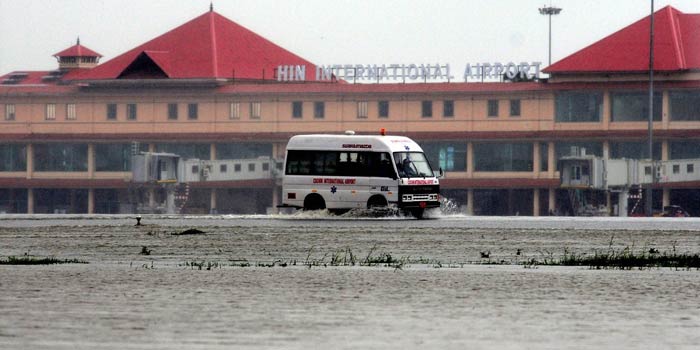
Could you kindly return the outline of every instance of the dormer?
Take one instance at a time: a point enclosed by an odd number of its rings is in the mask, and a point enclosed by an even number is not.
[[[102,55],[80,44],[80,41],[78,37],[76,44],[60,52],[53,55],[57,60],[59,64],[59,70],[67,70],[88,68],[86,69],[96,67]]]

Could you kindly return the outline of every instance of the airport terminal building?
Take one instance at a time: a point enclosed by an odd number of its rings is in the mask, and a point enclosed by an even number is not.
[[[422,145],[433,167],[446,171],[441,183],[442,195],[459,204],[462,211],[475,215],[529,215],[574,214],[583,203],[603,206],[613,215],[617,193],[561,187],[559,160],[569,155],[640,159],[648,158],[647,146],[649,43],[650,17],[643,18],[543,69],[548,78],[530,75],[537,67],[510,66],[490,67],[504,78],[486,83],[474,78],[463,82],[353,82],[343,68],[316,65],[210,10],[178,27],[103,63],[100,54],[78,43],[55,54],[59,65],[48,71],[14,71],[0,76],[0,213],[117,213],[156,212],[163,207],[167,182],[134,178],[134,156],[146,152],[177,158],[188,180],[176,187],[179,213],[264,213],[280,203],[280,170],[288,139],[295,134],[354,132],[372,135],[384,127],[388,133],[409,136]],[[700,14],[687,14],[669,6],[656,11],[654,18],[653,158],[660,161],[700,159]],[[690,175],[686,181],[652,183],[656,210],[671,204],[683,206],[692,216],[700,216],[700,181]],[[356,76],[375,79],[445,74],[445,67],[394,67],[349,67]],[[700,168],[690,161],[668,172],[700,173]],[[472,67],[479,75],[489,71],[481,65]],[[175,163],[159,162],[160,172]]]

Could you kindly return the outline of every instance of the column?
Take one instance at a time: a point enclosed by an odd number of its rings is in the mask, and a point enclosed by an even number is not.
[[[474,215],[474,189],[468,189],[467,192],[467,215]]]
[[[627,188],[623,188],[623,190],[619,193],[618,202],[618,212],[619,210],[618,216],[621,217],[627,217],[628,207],[628,197],[629,193]]]
[[[610,159],[610,144],[609,140],[604,140],[603,143],[603,158],[606,159]]]
[[[556,198],[556,188],[549,188],[548,191],[548,211],[553,213],[557,213]]]
[[[31,144],[27,144],[26,167],[26,178],[30,180],[33,176],[34,167],[34,163],[33,161],[34,159],[33,144],[29,143]]]
[[[548,142],[548,165],[547,174],[548,178],[553,178],[555,175],[556,164],[555,161],[555,144],[553,141],[549,141],[551,142]],[[552,202],[550,200],[550,206]]]
[[[603,114],[602,121],[604,131],[609,129],[609,125],[611,121],[611,101],[610,92],[608,91],[604,91],[603,94]]]
[[[277,205],[281,204],[280,201],[280,190],[279,186],[275,185],[273,185],[272,194],[272,204],[271,208],[272,212],[276,214],[279,213],[277,206]]]
[[[533,177],[535,178],[539,178],[541,165],[540,149],[540,145],[539,141],[537,141],[533,143]]]
[[[534,188],[533,191],[533,213],[532,215],[536,217],[539,216],[540,210],[540,192],[538,188]]]
[[[662,128],[664,129],[668,129],[669,123],[671,118],[670,113],[670,106],[669,91],[665,89],[662,93]]]
[[[606,207],[609,214],[613,213],[612,206],[612,195],[610,191],[608,189],[605,194],[606,198]]]
[[[151,209],[155,207],[155,189],[153,188],[149,188],[148,191],[148,198],[149,208],[151,208]]]
[[[94,214],[95,210],[95,189],[93,188],[89,188],[88,191],[88,214]]]
[[[662,201],[662,206],[665,207],[671,205],[670,200],[670,188],[663,188]]]
[[[88,143],[87,154],[87,159],[88,165],[87,163],[88,177],[90,179],[94,178],[95,168],[95,147],[94,143]]]
[[[34,193],[33,188],[28,188],[27,191],[27,213],[29,214],[33,214],[34,212]]]
[[[210,191],[210,214],[218,214],[217,205],[217,193],[215,188],[212,188]]]
[[[474,160],[473,162],[474,156],[474,152],[473,143],[468,141],[467,145],[466,160],[467,175],[468,179],[473,177]]]
[[[210,160],[216,160],[216,145],[217,144],[214,143],[210,144]]]
[[[669,141],[666,139],[664,139],[661,144],[661,160],[664,161],[668,161],[669,159]]]

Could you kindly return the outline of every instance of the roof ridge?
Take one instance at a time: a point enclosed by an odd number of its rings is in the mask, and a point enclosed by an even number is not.
[[[673,40],[674,50],[677,55],[677,63],[682,69],[687,69],[686,60],[684,49],[682,42],[682,34],[679,21],[677,17],[679,15],[678,11],[673,11],[674,9],[669,5],[667,7],[669,14],[669,19],[671,27],[671,33]]]
[[[212,9],[209,13],[209,19],[211,46],[212,56],[213,75],[216,79],[219,77],[218,70],[217,43],[216,36],[216,32],[215,13]]]

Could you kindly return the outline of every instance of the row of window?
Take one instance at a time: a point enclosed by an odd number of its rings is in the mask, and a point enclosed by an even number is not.
[[[594,91],[569,91],[555,93],[555,122],[601,122],[603,113],[603,93]],[[612,92],[610,108],[611,122],[639,121],[647,121],[649,113],[648,92]],[[669,91],[669,109],[671,121],[700,121],[700,91]],[[246,102],[247,106],[240,102],[231,102],[229,108],[229,119],[240,119],[246,114],[251,119],[261,119],[261,102]],[[653,99],[653,120],[660,121],[662,112],[662,92],[655,92]],[[446,118],[455,117],[455,100],[442,100],[442,116]],[[304,101],[292,101],[291,106],[291,118],[300,119],[304,116]],[[380,99],[377,103],[377,117],[388,118],[390,111],[390,101]],[[421,103],[421,117],[430,118],[434,116],[433,107],[434,101],[424,99]],[[499,99],[486,100],[487,106],[487,116],[491,118],[499,116]],[[325,119],[325,102],[316,100],[313,104],[313,119]],[[509,116],[516,117],[521,115],[521,99],[509,99]],[[369,101],[357,101],[357,118],[363,119],[369,117]],[[167,108],[167,119],[178,121],[180,108],[178,103],[168,103]],[[106,108],[106,120],[116,120],[118,116],[118,107],[116,103],[107,103]],[[198,103],[187,103],[187,120],[197,120],[199,116]],[[65,120],[77,120],[76,103],[65,104]],[[126,120],[136,120],[138,116],[137,104],[129,102],[126,106]],[[56,120],[57,106],[54,102],[45,105],[45,120]],[[5,120],[15,120],[16,116],[15,104],[5,104]]]

